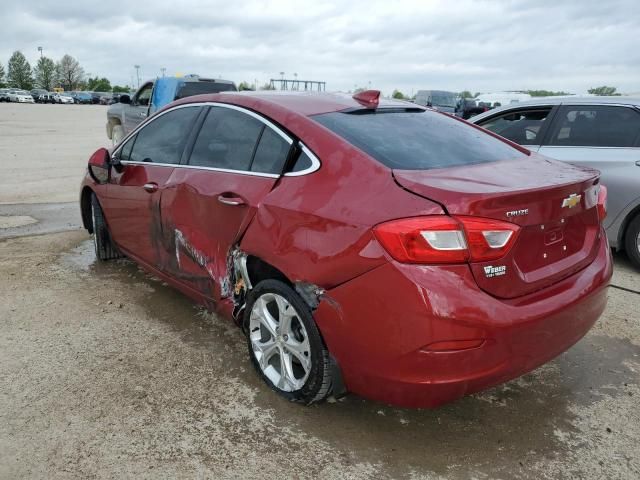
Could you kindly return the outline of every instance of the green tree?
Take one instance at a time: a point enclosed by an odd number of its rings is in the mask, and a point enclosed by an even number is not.
[[[35,84],[40,88],[50,91],[57,85],[58,81],[55,63],[53,60],[47,57],[41,57],[34,69]]]
[[[97,76],[94,78],[89,78],[86,85],[88,90],[99,92],[108,92],[112,90],[110,82],[107,78],[103,77],[104,78],[98,78]]]
[[[56,67],[57,72],[60,82],[65,90],[73,90],[84,80],[84,71],[77,60],[66,53],[57,64]]]
[[[33,81],[31,68],[28,62],[24,56],[20,51],[15,51],[9,60],[8,64],[7,83],[12,87],[29,90],[33,87]]]
[[[130,89],[128,87],[124,86],[114,85],[112,89],[113,92],[116,93],[129,93]]]
[[[571,95],[567,92],[561,91],[559,91],[537,90],[526,90],[522,93],[526,93],[534,97],[541,97],[556,96],[560,96]]]
[[[242,81],[238,86],[238,90],[241,91],[249,91],[253,90],[253,86],[247,82],[246,81]]]
[[[467,90],[460,92],[460,94],[459,94],[461,98],[473,98],[473,96],[470,91],[465,91]]]
[[[588,90],[588,93],[591,94],[602,96],[618,96],[622,95],[620,93],[616,93],[617,87],[601,86],[599,87],[595,87]]]
[[[5,72],[4,67],[0,62],[0,88],[4,87],[5,85],[4,80]]]
[[[397,99],[401,99],[401,100],[405,99],[405,95],[401,92],[399,90],[395,89],[392,94],[392,98]]]
[[[481,92],[476,92],[473,96],[472,98],[477,98],[480,94],[481,96]]]

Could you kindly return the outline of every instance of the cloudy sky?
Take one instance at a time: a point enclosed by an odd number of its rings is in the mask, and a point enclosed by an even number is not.
[[[608,84],[624,92],[640,92],[640,0],[617,0],[407,1],[323,1],[172,0],[88,2],[84,0],[21,0],[4,2],[0,12],[0,61],[5,64],[14,50],[21,50],[33,64],[38,58],[37,46],[42,46],[46,55],[58,60],[65,52],[77,58],[88,74],[108,77],[115,84],[130,84],[135,77],[134,65],[139,63],[142,78],[156,77],[164,66],[168,74],[191,73],[262,84],[284,72],[286,77],[327,81],[327,90],[351,90],[355,85],[376,88],[388,93],[396,88],[408,94],[419,89],[471,90],[483,92],[518,89],[548,89],[583,93],[590,87]]]

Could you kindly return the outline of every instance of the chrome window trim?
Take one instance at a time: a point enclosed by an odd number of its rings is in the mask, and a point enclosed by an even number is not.
[[[302,151],[311,159],[312,165],[306,169],[302,170],[298,172],[287,172],[282,176],[289,177],[294,177],[306,175],[312,173],[316,171],[320,168],[321,162],[311,150],[303,143],[299,142]]]
[[[278,179],[281,175],[275,174],[264,173],[258,172],[253,172],[242,170],[237,170],[198,166],[176,164],[170,164],[149,162],[127,161],[119,161],[123,165],[139,165],[148,166],[169,167],[187,169],[211,171],[244,175]]]
[[[181,108],[210,106],[219,107],[235,110],[248,115],[256,119],[273,130],[286,141],[289,145],[293,145],[293,139],[290,137],[274,124],[262,116],[248,109],[234,105],[215,102],[198,102],[186,104],[176,106],[150,117],[148,121],[137,126],[133,131],[129,133],[112,154],[112,157],[116,158],[126,143],[141,130],[162,116],[168,113]],[[212,171],[270,178],[278,178],[282,175],[275,174],[209,167],[175,164],[166,164],[150,162],[140,162],[125,160],[119,162],[124,165],[143,165],[147,166],[154,165],[164,167],[185,168]],[[301,176],[312,173],[320,168],[320,162],[316,155],[301,142],[298,142],[301,148],[309,157],[312,163],[311,167],[299,172],[288,172],[282,176]]]

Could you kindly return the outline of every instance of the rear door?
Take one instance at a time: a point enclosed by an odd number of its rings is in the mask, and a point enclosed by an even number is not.
[[[481,126],[514,142],[525,146],[529,149],[534,151],[538,150],[555,111],[551,105],[541,106],[523,108],[515,108],[483,120],[477,123]]]
[[[165,252],[165,268],[169,274],[208,297],[217,300],[229,295],[231,286],[227,284],[228,254],[248,226],[264,196],[272,190],[279,178],[291,146],[292,141],[284,132],[267,120],[250,111],[227,105],[218,104],[209,108],[191,150],[187,166],[175,169],[161,200],[163,230],[169,238]]]
[[[121,168],[113,168],[103,207],[110,230],[116,243],[130,254],[151,265],[157,265],[159,256],[158,251],[161,239],[159,202],[165,185],[170,177],[175,165],[180,162],[189,134],[202,107],[196,106],[185,106],[164,113],[151,121],[125,142],[113,155],[121,162]]]
[[[544,155],[571,163],[596,169],[601,172],[601,183],[608,187],[608,215],[605,221],[605,228],[611,226],[622,211],[640,197],[640,150],[639,146],[640,136],[640,112],[636,108],[619,105],[564,105],[560,109],[540,151]],[[609,232],[609,236],[614,243],[617,239],[617,232]]]

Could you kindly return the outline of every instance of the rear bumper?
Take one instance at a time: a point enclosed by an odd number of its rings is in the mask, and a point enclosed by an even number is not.
[[[607,298],[606,289],[612,273],[611,256],[607,241],[602,241],[595,261],[576,274],[540,291],[511,300],[499,300],[478,289],[468,266],[422,266],[388,263],[328,292],[316,312],[316,318],[329,349],[340,365],[346,386],[350,391],[378,401],[408,407],[434,407],[519,376],[550,360],[566,350],[586,334],[604,310]],[[446,342],[477,339],[483,343],[474,348],[434,352],[427,347],[435,342]]]

